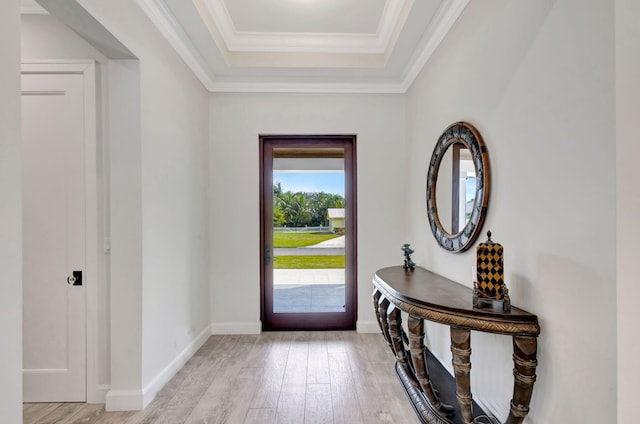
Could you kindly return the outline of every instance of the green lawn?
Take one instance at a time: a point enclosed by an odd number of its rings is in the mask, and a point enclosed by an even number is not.
[[[274,248],[292,248],[313,245],[339,236],[339,234],[327,233],[307,233],[285,232],[274,232]]]
[[[334,268],[345,268],[345,255],[325,255],[323,256],[282,256],[274,257],[274,269],[311,269]]]

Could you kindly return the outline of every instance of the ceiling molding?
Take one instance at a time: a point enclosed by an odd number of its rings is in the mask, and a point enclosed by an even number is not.
[[[213,79],[215,76],[191,41],[189,37],[170,11],[163,0],[135,0],[138,5],[149,18],[196,76],[206,88],[210,91],[214,84]]]
[[[253,51],[239,51],[233,52],[228,49],[219,28],[215,22],[213,16],[206,11],[207,6],[204,0],[193,0],[193,4],[226,63],[229,67],[250,68],[260,67],[271,68],[367,68],[383,68],[388,59],[388,55],[380,54],[354,53],[326,53],[318,51],[294,52],[275,52]],[[395,43],[395,36],[391,41]],[[405,14],[402,19],[407,19]],[[410,0],[411,5],[414,0]],[[399,31],[403,28],[400,26]]]
[[[382,16],[378,33],[381,39],[385,40],[386,52],[389,52],[393,47],[399,35],[403,28],[415,0],[407,0],[402,2],[402,4],[388,2],[385,6],[385,10]],[[392,10],[387,10],[388,8]]]
[[[33,0],[21,0],[21,4],[20,13],[23,14],[32,14],[45,15],[50,14],[44,8]]]
[[[224,47],[230,52],[302,52],[327,53],[380,54],[384,53],[393,39],[398,27],[402,28],[403,22],[397,22],[407,17],[404,12],[408,6],[412,5],[415,0],[387,0],[378,28],[376,33],[354,33],[350,34],[318,33],[255,32],[242,32],[237,30],[223,0],[194,0],[195,5],[202,15],[203,20],[210,20],[215,26],[224,43]]]
[[[365,82],[356,76],[347,76],[336,82],[327,82],[320,79],[299,77],[296,82],[269,82],[262,80],[260,76],[247,76],[236,79],[232,76],[218,77],[205,61],[181,25],[163,0],[136,0],[137,3],[197,77],[209,92],[285,92],[316,93],[403,93],[408,90],[417,76],[428,61],[465,8],[470,0],[443,0],[427,29],[420,39],[416,50],[399,75],[379,78],[373,81]],[[215,26],[210,15],[208,21],[202,16],[211,34],[227,63],[234,63],[234,55],[219,45],[222,35],[211,33],[211,25]],[[204,6],[201,0],[192,0],[197,10]],[[251,53],[236,53],[236,55],[251,55]],[[268,55],[268,53],[254,53],[258,55]],[[406,9],[402,19],[406,19]]]
[[[396,83],[361,83],[355,82],[333,83],[315,83],[299,82],[285,83],[259,82],[240,82],[228,81],[226,82],[215,82],[213,86],[208,90],[211,92],[227,92],[250,93],[344,93],[367,94],[401,94],[405,92],[402,84]]]
[[[420,46],[415,52],[405,69],[402,80],[403,91],[406,92],[410,87],[415,79],[431,57],[446,35],[453,26],[468,4],[470,0],[445,0],[432,19],[432,23],[427,31],[423,36],[420,42]]]

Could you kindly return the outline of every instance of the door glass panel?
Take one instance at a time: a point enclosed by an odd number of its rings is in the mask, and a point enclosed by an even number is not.
[[[307,152],[303,149],[298,149],[293,154],[285,149],[274,149],[273,174],[273,313],[328,313],[345,312],[346,295],[345,274],[345,180],[343,149],[330,148],[324,149],[316,148]]]

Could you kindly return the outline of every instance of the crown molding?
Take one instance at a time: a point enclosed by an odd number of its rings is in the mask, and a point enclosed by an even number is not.
[[[294,52],[370,54],[383,54],[395,38],[396,33],[401,29],[407,14],[402,12],[413,5],[414,0],[387,0],[376,33],[356,34],[261,32],[242,32],[237,30],[223,0],[193,0],[200,13],[208,16],[202,16],[203,20],[209,20],[213,22],[224,43],[225,48],[230,52]]]
[[[403,74],[402,82],[404,93],[409,89],[415,79],[431,57],[447,34],[453,26],[468,4],[470,0],[444,0],[440,7],[432,19],[432,23],[421,39],[418,48],[408,63]]]
[[[346,82],[340,83],[321,83],[301,82],[283,83],[263,82],[244,82],[227,81],[223,82],[215,82],[213,86],[209,88],[209,92],[262,93],[343,93],[366,94],[399,94],[404,93],[402,84],[398,83],[387,83],[383,82],[373,83]]]
[[[260,81],[258,77],[252,80],[245,77],[241,80],[218,78],[204,60],[184,30],[175,18],[163,0],[136,0],[137,3],[209,92],[278,92],[323,93],[406,93],[419,73],[431,57],[465,8],[471,0],[444,0],[433,18],[430,26],[420,40],[418,48],[409,61],[400,76],[389,77],[387,81],[381,80],[364,83],[356,77],[345,78],[340,82],[329,83],[304,81],[292,82],[270,82]],[[201,0],[194,0],[194,4],[202,6]],[[223,51],[226,61],[231,53]]]
[[[21,3],[20,14],[30,14],[45,15],[50,14],[44,8],[33,0],[28,1],[26,0],[22,0]]]
[[[214,84],[213,79],[215,76],[198,51],[195,47],[182,27],[176,20],[166,4],[163,0],[135,0],[138,5],[175,50],[204,86],[209,90]]]

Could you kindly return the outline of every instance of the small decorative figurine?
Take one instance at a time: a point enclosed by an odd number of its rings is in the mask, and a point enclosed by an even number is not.
[[[473,294],[473,306],[477,308],[489,307],[493,308],[497,304],[501,306],[504,312],[511,312],[510,300],[507,288],[504,281],[503,246],[491,240],[491,231],[487,231],[488,240],[478,245],[476,249],[477,253],[477,277],[474,283]]]
[[[414,250],[410,248],[410,244],[406,243],[401,248],[401,249],[404,253],[404,263],[403,267],[406,271],[408,269],[414,272],[415,268],[415,262],[411,259],[410,255],[415,252],[414,251]]]

